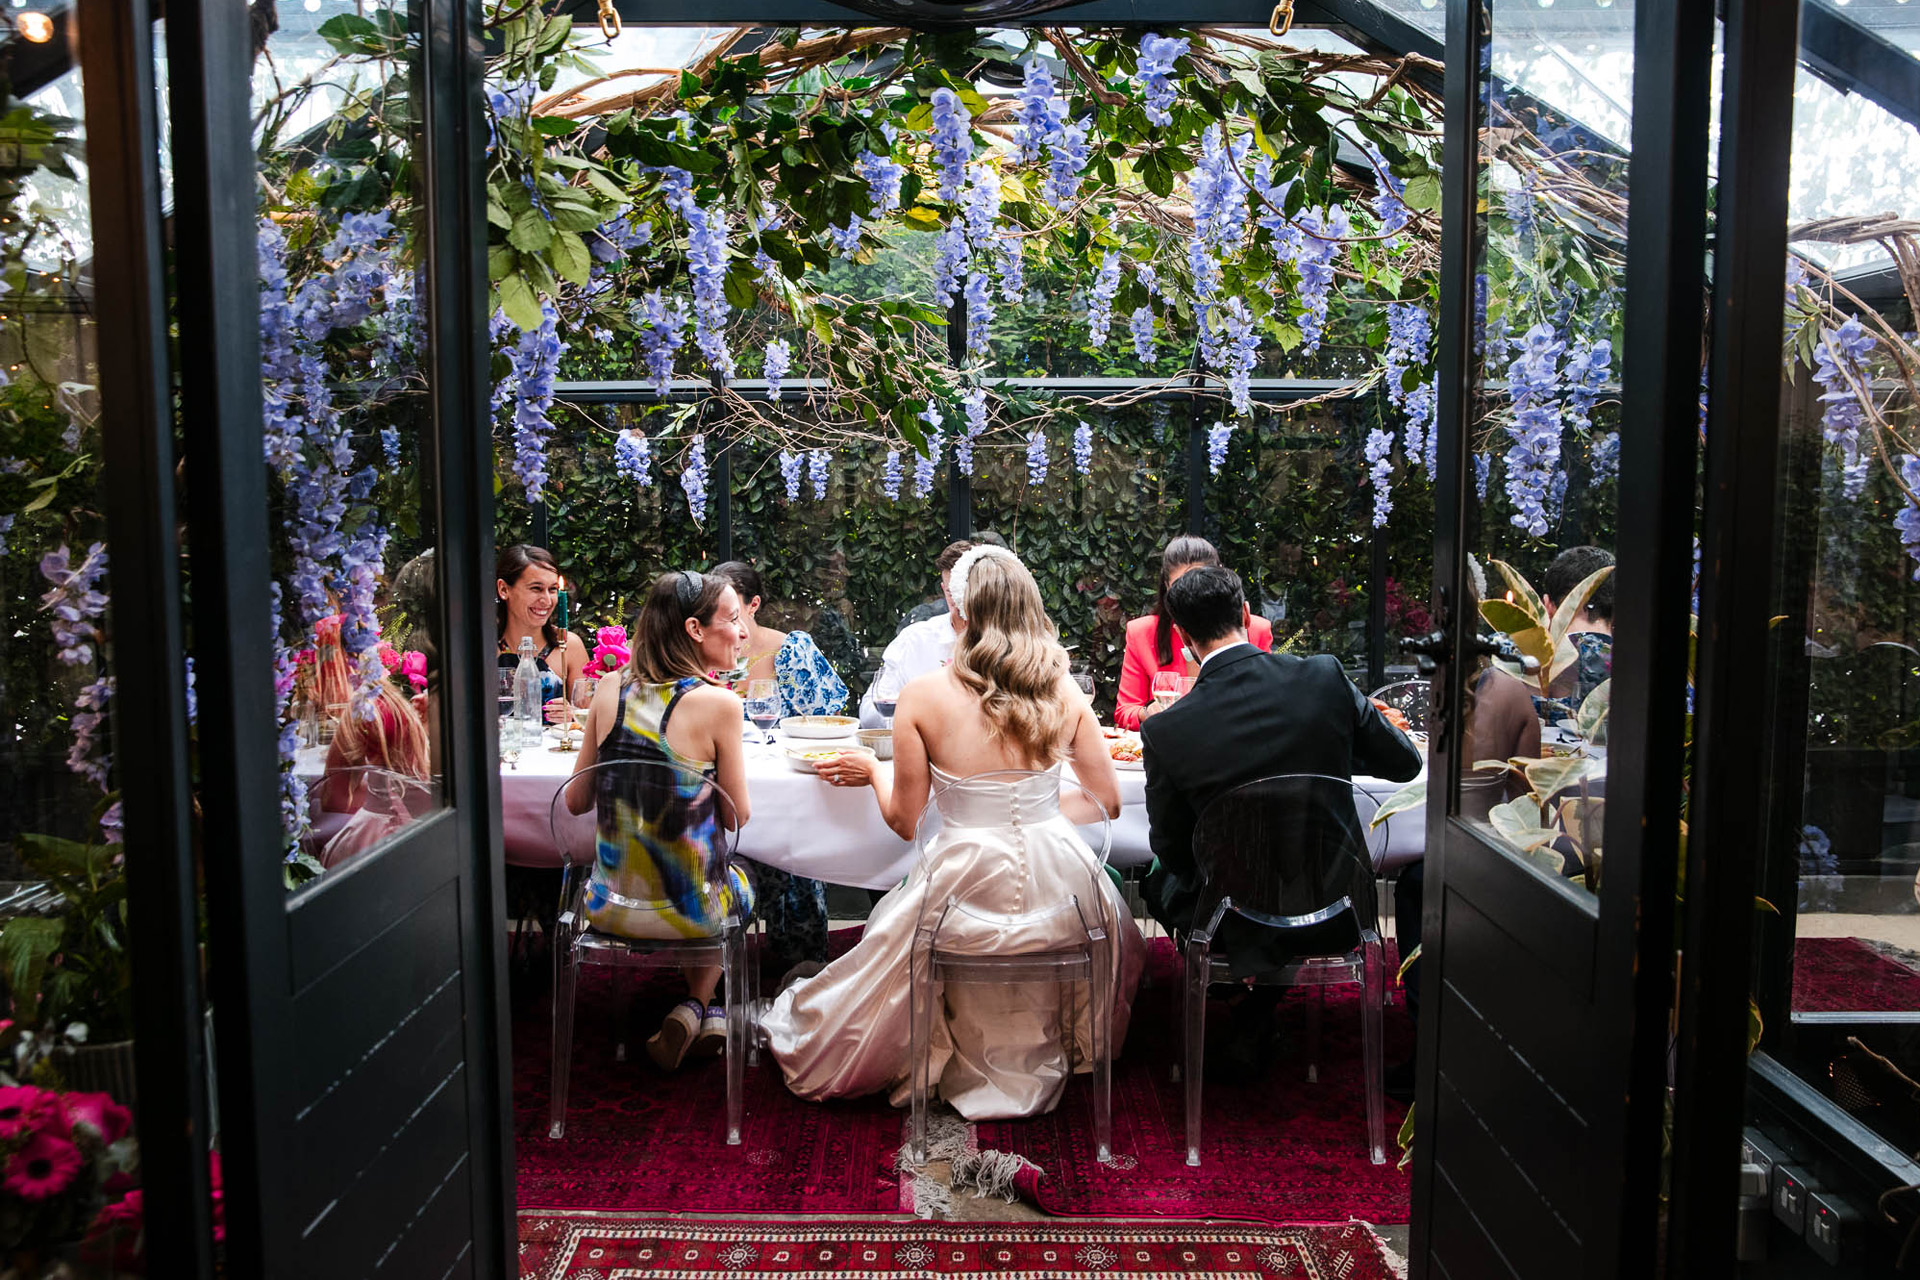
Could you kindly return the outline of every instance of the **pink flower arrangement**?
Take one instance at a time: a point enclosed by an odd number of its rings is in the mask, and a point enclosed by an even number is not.
[[[631,656],[626,628],[619,626],[606,626],[598,629],[595,634],[596,645],[586,670],[588,676],[598,678],[617,672],[629,663]]]
[[[129,1111],[104,1093],[60,1093],[31,1086],[0,1087],[0,1256],[76,1239],[96,1221],[106,1197],[121,1192],[127,1171],[135,1165]]]
[[[377,645],[377,654],[386,671],[390,675],[402,668],[403,656],[389,644],[383,641]]]
[[[143,1238],[144,1228],[144,1199],[142,1190],[135,1187],[101,1210],[89,1229],[82,1246],[82,1260],[91,1264],[110,1266],[115,1273],[144,1274]],[[222,1171],[219,1152],[209,1152],[213,1238],[217,1244],[225,1241]],[[110,1194],[119,1192],[120,1188],[109,1188]]]
[[[408,650],[400,657],[399,670],[416,692],[425,690],[428,682],[427,673],[427,660],[424,652],[416,650]]]

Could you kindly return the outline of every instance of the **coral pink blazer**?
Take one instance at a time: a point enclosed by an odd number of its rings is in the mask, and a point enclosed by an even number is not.
[[[1157,660],[1155,649],[1157,617],[1148,615],[1127,622],[1125,647],[1114,716],[1115,723],[1121,728],[1135,730],[1139,729],[1142,708],[1152,700],[1153,677],[1161,670],[1185,673],[1185,664],[1180,652],[1181,642],[1177,628],[1174,634],[1172,661],[1163,667]],[[1248,640],[1263,650],[1271,652],[1272,642],[1271,624],[1256,613],[1252,619]]]

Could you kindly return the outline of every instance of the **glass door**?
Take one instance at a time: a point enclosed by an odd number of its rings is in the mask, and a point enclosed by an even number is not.
[[[1705,184],[1704,171],[1713,14],[1626,3],[1565,13],[1518,0],[1450,5],[1435,558],[1438,622],[1426,866],[1421,871],[1421,961],[1407,979],[1418,1011],[1413,1250],[1415,1275],[1607,1276],[1650,1273],[1654,1257],[1687,699],[1687,589],[1698,447]]]

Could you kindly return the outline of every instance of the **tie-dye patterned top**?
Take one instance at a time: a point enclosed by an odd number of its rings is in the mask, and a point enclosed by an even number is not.
[[[730,866],[716,904],[707,892],[708,868],[721,835],[712,763],[680,758],[665,741],[666,726],[681,696],[701,683],[689,677],[669,686],[627,682],[622,685],[616,722],[598,749],[599,760],[670,762],[699,773],[699,779],[665,770],[602,770],[595,795],[599,826],[596,860],[586,890],[585,909],[593,928],[637,938],[704,937],[719,932],[727,910],[737,902],[743,915],[752,911],[753,891],[740,867]]]

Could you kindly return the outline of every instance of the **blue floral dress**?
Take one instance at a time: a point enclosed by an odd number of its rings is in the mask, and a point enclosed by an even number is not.
[[[834,670],[808,633],[796,631],[789,633],[777,652],[774,661],[775,673],[782,699],[782,716],[839,714],[845,707],[849,697],[849,688]]]

